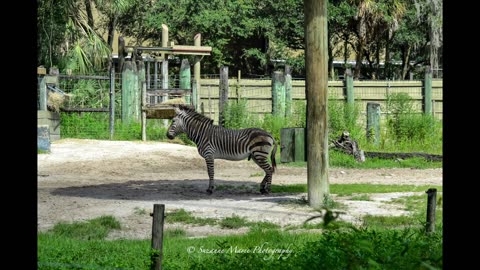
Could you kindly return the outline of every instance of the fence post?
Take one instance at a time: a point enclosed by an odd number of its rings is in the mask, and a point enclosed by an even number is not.
[[[113,140],[114,135],[114,131],[115,111],[115,66],[112,60],[112,63],[110,73],[110,86],[109,99],[110,97],[109,106],[109,122],[110,140]]]
[[[198,97],[197,84],[195,79],[193,79],[191,85],[192,91],[192,95],[191,100],[192,98],[192,104],[195,110],[198,111],[198,101],[199,101]],[[203,113],[202,114],[203,116]]]
[[[47,111],[47,92],[45,75],[42,75],[38,77],[39,96],[39,110],[43,111]]]
[[[436,209],[436,197],[437,189],[433,188],[431,188],[426,191],[427,195],[427,204],[426,231],[427,233],[436,231],[435,230]]]
[[[180,89],[191,90],[191,78],[190,65],[188,59],[183,59],[181,63],[180,71],[179,78],[180,76],[180,81],[179,83]],[[191,97],[190,91],[186,91],[185,96],[185,100],[188,105],[192,105],[191,102],[192,98]]]
[[[352,105],[354,105],[354,91],[353,80],[353,76],[352,72],[350,68],[347,68],[346,72],[345,73],[345,84],[346,94],[347,104]]]
[[[168,58],[167,54],[163,53],[162,54],[163,57],[161,69],[162,77],[162,89],[167,89],[169,88],[168,75]],[[162,40],[161,44],[163,48],[168,46],[169,35],[168,26],[164,24],[162,24]],[[168,94],[166,94],[163,98],[162,102],[166,102],[169,98]],[[166,128],[168,125],[168,119],[164,119],[163,123]]]
[[[273,73],[272,80],[272,114],[275,116],[285,116],[285,77],[282,71],[276,71]]]
[[[226,104],[227,106],[228,98],[229,87],[228,82],[228,66],[222,66],[220,69],[219,98],[219,125],[224,126],[225,116],[224,117],[225,109]]]
[[[368,102],[367,105],[367,128],[366,135],[368,140],[371,141],[373,136],[373,143],[375,144],[379,143],[380,139],[380,104],[378,103],[372,102]]]
[[[135,87],[134,83],[135,83],[134,76],[135,78],[134,72],[134,68],[131,61],[125,61],[123,65],[122,76],[122,94],[121,98],[122,102],[121,101],[122,108],[121,106],[122,114],[122,122],[127,123],[131,120],[133,115],[132,106],[132,99],[133,99],[132,95],[132,91]]]
[[[151,247],[159,253],[157,254],[152,254],[152,265],[151,270],[162,270],[163,246],[163,235],[165,204],[154,204],[154,210],[152,216],[153,216],[152,229],[152,238]]]
[[[432,71],[430,66],[427,66],[426,68],[424,81],[423,94],[423,113],[427,115],[432,113]]]
[[[236,92],[237,102],[238,104],[241,98],[240,94],[241,82],[241,70],[238,70],[237,77]]]
[[[137,71],[136,75],[137,81],[137,88],[135,92],[135,112],[136,120],[141,120],[142,106],[142,100],[143,84],[145,81],[145,65],[143,61],[141,54],[140,56],[135,56],[139,58],[138,60]]]
[[[146,83],[144,80],[142,83],[142,92],[141,90],[142,95],[141,112],[141,121],[142,137],[142,141],[146,141],[147,140],[146,133],[146,127],[147,123],[146,114],[145,108],[147,104],[146,91]]]
[[[285,116],[289,118],[292,114],[292,82],[291,69],[289,65],[286,65],[285,68]]]
[[[146,75],[147,89],[150,89],[151,87],[150,69],[150,61],[147,61],[146,66]]]
[[[201,89],[200,80],[200,67],[201,69],[200,62],[203,56],[196,56],[194,62],[194,78],[196,86],[195,88],[197,92],[198,93],[196,97],[198,99],[194,102],[197,104],[197,107],[200,102],[200,97],[199,99]],[[202,34],[198,33],[194,36],[194,46],[201,46],[201,35]]]

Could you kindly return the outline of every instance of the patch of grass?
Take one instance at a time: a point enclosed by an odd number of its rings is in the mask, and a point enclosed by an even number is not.
[[[418,227],[420,224],[419,220],[417,220],[413,217],[409,215],[405,216],[379,216],[367,215],[363,217],[363,226],[370,228],[377,229],[388,229],[397,228],[402,226],[409,227]]]
[[[147,213],[146,209],[138,207],[135,207],[134,209],[134,213],[138,215],[143,215],[147,214]]]
[[[185,237],[186,235],[186,231],[184,229],[178,228],[174,228],[172,229],[168,229],[164,231],[164,237],[173,238]]]
[[[255,177],[262,176],[265,174],[262,172],[256,172],[258,173],[254,173],[249,176],[250,177]]]
[[[274,193],[302,193],[307,192],[307,185],[305,184],[292,184],[290,185],[272,185],[271,188],[271,192]]]
[[[274,223],[266,221],[261,221],[259,222],[249,222],[251,229],[250,229],[251,231],[258,230],[262,231],[269,230],[279,229],[280,227],[280,226]]]
[[[367,194],[364,194],[360,195],[353,196],[348,200],[357,201],[371,201],[371,200],[370,196],[366,195]]]
[[[75,239],[86,240],[95,240],[104,239],[112,229],[120,229],[120,225],[119,221],[112,216],[100,216],[100,217],[84,222],[64,223],[60,223],[56,224],[50,232],[56,235]]]
[[[332,168],[346,168],[369,169],[392,168],[411,168],[418,169],[441,168],[443,167],[443,162],[437,161],[429,161],[421,157],[410,158],[402,160],[391,159],[371,158],[366,158],[366,162],[357,162],[352,155],[348,155],[340,151],[330,150],[329,153],[329,166]],[[307,167],[307,162],[300,161],[302,162],[297,162],[281,163],[282,165],[290,167]]]
[[[235,215],[231,216],[233,217],[227,217],[223,219],[219,222],[220,227],[223,228],[231,229],[235,229],[243,227],[247,227],[250,223],[245,218]]]
[[[191,214],[193,213],[188,212],[183,209],[180,209],[166,214],[165,222],[170,223],[176,223],[174,222],[189,224],[193,224],[202,226],[203,225],[213,225],[217,224],[217,220],[212,218],[203,218],[195,217]]]
[[[388,230],[356,229],[336,230],[334,221],[332,228],[319,233],[297,232],[293,233],[276,230],[253,230],[244,235],[214,236],[199,239],[178,237],[166,233],[164,241],[163,268],[168,269],[286,269],[442,269],[442,230],[426,235],[423,231],[414,229]],[[150,240],[98,240],[84,241],[39,232],[38,239],[38,269],[150,269]],[[287,250],[290,252],[271,254],[259,251],[268,249]],[[223,253],[208,253],[209,250],[223,250]],[[339,229],[349,224],[337,223]],[[250,252],[235,252],[235,250],[244,250]]]
[[[438,191],[442,191],[442,186],[428,186],[424,185],[420,186],[410,185],[392,185],[370,184],[330,184],[330,193],[335,194],[341,196],[347,196],[351,195],[355,193],[379,193],[402,192],[419,192],[428,190],[430,188],[437,188]],[[289,193],[303,193],[307,192],[307,184],[293,184],[291,185],[272,185],[272,193],[280,193],[284,192]]]
[[[37,154],[49,154],[50,152],[46,150],[38,149],[37,150]]]

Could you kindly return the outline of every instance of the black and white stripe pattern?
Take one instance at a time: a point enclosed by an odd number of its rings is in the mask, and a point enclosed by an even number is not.
[[[204,116],[185,106],[181,105],[173,105],[176,114],[167,132],[167,136],[170,140],[182,133],[186,133],[189,139],[196,143],[200,155],[205,159],[209,178],[209,185],[207,192],[211,194],[215,188],[214,181],[214,159],[238,160],[242,160],[246,158],[251,159],[260,167],[264,170],[266,174],[261,184],[260,190],[262,194],[269,193],[273,174],[276,166],[275,155],[277,149],[277,145],[273,137],[267,132],[261,129],[255,128],[240,129],[240,130],[227,129],[221,126],[213,125],[213,120]],[[268,156],[271,151],[272,166],[268,162]]]

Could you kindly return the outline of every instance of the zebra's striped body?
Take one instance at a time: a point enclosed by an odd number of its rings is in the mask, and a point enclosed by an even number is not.
[[[209,177],[209,185],[207,192],[211,194],[214,189],[214,159],[238,160],[242,160],[246,158],[253,159],[256,164],[264,170],[266,174],[261,184],[260,193],[269,193],[272,179],[272,175],[276,167],[275,156],[277,145],[272,136],[267,132],[261,129],[255,128],[250,128],[238,130],[227,129],[213,124],[213,120],[206,117],[183,105],[174,105],[176,114],[167,132],[167,138],[172,139],[179,134],[186,133],[190,140],[194,141],[197,146],[199,154],[206,160],[207,169]],[[272,167],[268,162],[268,156],[271,151]]]

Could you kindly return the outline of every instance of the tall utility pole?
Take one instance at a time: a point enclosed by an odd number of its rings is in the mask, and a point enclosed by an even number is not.
[[[305,26],[305,48],[306,84],[307,112],[307,170],[308,192],[308,200],[311,207],[318,208],[322,207],[329,194],[328,163],[328,138],[327,115],[328,61],[327,14],[328,0],[304,0]]]

